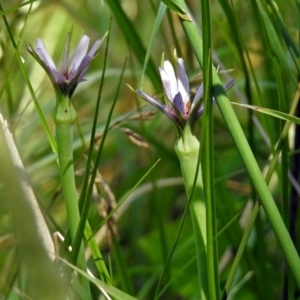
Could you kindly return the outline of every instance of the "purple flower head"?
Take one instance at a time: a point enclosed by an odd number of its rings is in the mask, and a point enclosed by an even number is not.
[[[88,69],[91,60],[93,59],[96,52],[102,43],[103,39],[96,41],[89,51],[88,50],[90,38],[86,35],[83,35],[70,59],[69,54],[70,34],[68,34],[65,46],[61,68],[57,68],[51,57],[47,51],[45,46],[42,40],[39,37],[36,42],[36,48],[34,49],[29,45],[25,45],[30,54],[34,57],[45,70],[49,76],[56,91],[57,92],[62,94],[71,98],[78,84],[86,79],[83,78]]]
[[[183,129],[187,122],[193,127],[197,119],[204,111],[204,105],[200,100],[203,96],[204,91],[203,84],[200,85],[193,99],[191,101],[189,82],[186,72],[183,59],[178,57],[177,62],[177,78],[172,65],[168,60],[164,61],[163,66],[159,68],[160,74],[162,81],[165,95],[167,100],[165,105],[145,93],[140,90],[136,91],[141,97],[160,110],[172,120],[178,128]],[[225,91],[232,86],[235,81],[231,80],[225,87]]]
[[[159,68],[160,74],[162,80],[164,91],[167,101],[165,106],[150,96],[139,90],[136,91],[141,97],[159,109],[178,125],[182,130],[188,120],[195,121],[203,112],[203,106],[199,101],[203,95],[203,84],[201,84],[192,101],[190,98],[190,92],[189,81],[185,69],[183,58],[177,58],[177,78],[172,65],[168,60],[164,61],[163,66]]]

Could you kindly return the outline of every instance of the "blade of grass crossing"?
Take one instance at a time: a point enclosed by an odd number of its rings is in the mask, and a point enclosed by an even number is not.
[[[165,14],[167,7],[164,3],[161,2],[158,10],[151,35],[147,49],[141,78],[141,88],[143,84],[144,77],[148,63],[148,62],[150,58],[150,54],[153,48],[156,36],[160,26],[163,18]]]
[[[116,102],[118,98],[119,93],[127,60],[125,60],[118,85],[117,87],[117,91],[111,108],[108,116],[105,128],[98,151],[89,185],[87,191],[87,193],[84,200],[84,205],[82,211],[82,216],[80,222],[79,228],[77,233],[77,237],[75,241],[74,248],[75,248],[73,252],[72,253],[72,259],[76,259],[77,255],[75,245],[80,245],[80,236],[82,236],[87,218],[88,211],[91,198],[93,190],[93,188],[97,173],[105,140],[107,135],[113,111],[115,107]]]
[[[115,19],[119,26],[128,42],[135,53],[140,64],[143,65],[145,60],[146,55],[146,51],[137,33],[135,28],[126,15],[123,10],[118,0],[106,0],[107,5],[109,6],[115,17]],[[147,74],[151,80],[156,90],[161,90],[161,83],[159,75],[157,70],[153,62],[149,59],[147,70]]]
[[[253,102],[253,96],[250,85],[250,73],[253,80],[255,88],[257,92],[257,99],[258,103],[263,103],[263,99],[261,91],[250,57],[249,52],[244,39],[241,33],[240,28],[237,22],[235,13],[228,1],[220,1],[219,2],[227,16],[228,22],[231,27],[231,31],[234,39],[234,44],[237,48],[237,54],[240,58],[243,74],[245,78],[245,93],[249,104],[251,105]],[[253,113],[249,112],[248,133],[249,131],[249,142],[251,149],[255,150],[253,126],[252,121],[251,123]],[[262,119],[263,124],[265,129],[268,133],[272,133],[272,129],[266,119]],[[247,64],[250,70],[248,71]],[[268,134],[269,138],[272,135]]]
[[[261,17],[261,19],[264,23],[266,33],[271,46],[272,53],[277,57],[278,61],[286,73],[292,83],[296,86],[297,84],[297,80],[286,58],[285,52],[280,42],[277,34],[270,19],[269,15],[267,12],[267,8],[261,3],[262,2],[258,0],[256,1]]]
[[[283,141],[281,153],[281,157],[280,164],[278,172],[280,180],[280,191],[282,202],[282,216],[287,228],[291,233],[290,222],[290,217],[291,201],[289,201],[289,187],[290,185],[288,177],[289,167],[289,159],[288,155],[289,147],[288,139],[286,137]],[[277,84],[279,104],[279,110],[285,112],[287,111],[287,107],[285,94],[281,71],[279,64],[275,56],[272,56],[272,60],[274,69],[275,76]],[[282,289],[286,294],[285,296],[289,299],[294,299],[295,284],[293,275],[290,269],[286,266],[283,281],[283,285]],[[282,120],[280,123],[281,132],[283,132],[284,127],[284,123]],[[292,233],[291,235],[293,240]]]
[[[264,114],[278,118],[285,121],[288,121],[295,124],[300,125],[300,118],[294,116],[290,114],[284,113],[280,111],[270,109],[262,107],[249,105],[237,103],[232,102],[232,104],[240,106],[251,109]]]
[[[216,214],[214,188],[214,173],[213,154],[214,150],[213,135],[213,117],[212,113],[213,109],[212,96],[212,73],[211,38],[210,11],[209,1],[205,0],[202,0],[202,17],[203,39],[203,66],[204,94],[204,105],[205,111],[203,120],[205,123],[204,132],[203,155],[201,162],[203,170],[203,187],[206,206],[206,221],[207,243],[207,265],[208,287],[208,299],[220,299],[219,291],[220,292],[218,272],[217,238],[216,237]]]
[[[115,298],[115,299],[122,300],[137,300],[137,298],[135,298],[126,293],[96,278],[90,276],[90,275],[64,260],[60,259],[62,262],[72,269],[76,271],[86,278],[92,283],[97,286],[100,290],[102,294],[106,295],[106,300],[107,298],[107,294],[109,294]]]
[[[90,205],[90,197],[88,197],[88,186],[90,173],[89,170],[91,170],[93,152],[96,132],[97,126],[98,115],[100,106],[100,102],[101,98],[105,75],[107,59],[108,48],[110,39],[110,34],[111,24],[110,22],[109,28],[106,46],[104,64],[100,84],[99,90],[97,98],[95,111],[90,141],[88,156],[85,175],[80,197],[79,202],[79,206],[81,214],[81,219],[78,230],[77,235],[78,238],[83,235],[83,230],[85,237],[89,237],[92,231],[87,221],[86,222]],[[92,254],[99,272],[100,278],[106,282],[110,283],[111,281],[109,274],[99,249],[95,240],[92,237],[88,242]],[[107,130],[107,123],[104,131]],[[110,119],[106,120],[109,124]]]
[[[284,40],[292,58],[296,68],[297,68],[298,72],[298,74],[300,73],[300,69],[298,65],[297,59],[300,55],[299,50],[296,46],[282,18],[278,7],[275,1],[273,1],[267,0],[268,6],[268,10],[270,14],[272,19],[278,24],[282,37]]]

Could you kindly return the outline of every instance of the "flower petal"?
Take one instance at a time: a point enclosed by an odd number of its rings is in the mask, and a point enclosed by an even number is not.
[[[99,39],[97,40],[96,41],[90,50],[87,55],[93,58],[95,53],[96,53],[96,52],[100,47],[102,43],[102,40]]]
[[[77,47],[73,54],[70,64],[70,72],[73,71],[77,72],[76,71],[80,65],[82,60],[83,60],[86,55],[88,48],[90,39],[88,36],[84,35],[81,39],[77,46]]]
[[[170,101],[173,102],[174,97],[175,97],[178,92],[177,81],[175,75],[175,73],[173,67],[169,61],[164,61],[164,66],[159,68],[160,73],[162,81],[164,88],[165,93]]]
[[[172,120],[176,122],[176,123],[178,122],[174,112],[172,114],[171,109],[172,111],[171,107],[170,107],[163,105],[155,99],[150,96],[139,90],[136,90],[137,94],[142,97],[142,98],[148,102],[153,105],[161,111],[168,117]]]
[[[233,79],[226,83],[225,87],[224,85],[224,90],[226,91],[230,89],[236,82],[238,80]]]
[[[205,104],[201,103],[198,110],[197,109],[196,115],[196,119],[202,115],[204,111],[204,105]]]
[[[46,48],[43,42],[39,37],[36,42],[36,51],[37,55],[38,55],[45,65],[47,67],[52,70],[55,69],[56,69],[55,63],[53,61],[51,57],[46,49]]]
[[[179,112],[183,115],[185,115],[185,105],[183,101],[181,93],[179,92],[174,98],[173,102],[173,106],[176,107]]]
[[[137,94],[140,96],[145,100],[159,109],[164,112],[164,108],[165,106],[163,105],[155,99],[143,92],[139,90],[136,90]]]
[[[83,70],[78,73],[79,75],[77,79],[77,83],[84,81],[85,81],[84,77],[89,67],[89,65],[87,65]]]
[[[204,91],[204,87],[203,82],[199,87],[194,98],[192,103],[192,107],[194,107],[199,100],[200,100],[203,95]]]
[[[70,70],[70,72],[69,77],[71,81],[74,77],[75,76],[76,78],[77,73],[80,73],[78,77],[77,82],[78,83],[84,80],[83,78],[87,71],[89,66],[90,61],[94,58],[94,55],[99,48],[101,46],[102,42],[101,40],[97,40],[92,47],[88,53],[88,54],[83,57],[80,64],[76,70]]]
[[[189,93],[189,83],[187,75],[185,69],[184,62],[182,58],[178,58],[177,80],[178,86],[178,90],[181,94],[183,102],[184,104],[188,103],[190,98]]]
[[[62,82],[66,80],[65,77],[62,72],[56,69],[54,70],[51,71],[51,72],[53,76],[56,83],[58,83]]]

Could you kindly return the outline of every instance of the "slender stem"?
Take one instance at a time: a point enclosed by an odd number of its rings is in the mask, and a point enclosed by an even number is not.
[[[200,293],[200,299],[208,299],[208,292],[206,250],[207,241],[206,234],[206,210],[203,191],[202,175],[200,165],[198,168],[198,156],[200,148],[200,144],[196,137],[191,132],[190,126],[187,124],[184,129],[182,135],[178,140],[175,146],[175,150],[179,158],[186,191],[188,198],[191,199],[190,209],[195,239],[197,260],[199,281]],[[195,182],[195,176],[197,177]]]
[[[203,122],[204,122],[202,131],[203,137],[203,143],[201,139],[203,147],[203,156],[201,157],[204,182],[204,194],[206,203],[207,241],[207,270],[209,299],[212,300],[220,299],[220,292],[218,268],[216,221],[216,211],[214,187],[214,152],[213,129],[213,114],[212,91],[212,64],[211,41],[210,10],[209,0],[201,0],[202,12],[203,44],[203,71],[204,93],[204,106],[205,108]]]
[[[77,229],[80,219],[78,204],[78,195],[77,195],[74,177],[73,158],[72,151],[72,147],[66,145],[72,144],[72,125],[64,124],[60,124],[56,126],[56,136],[58,148],[58,156],[60,171],[61,180],[63,192],[64,201],[65,201],[72,242],[76,236]]]
[[[207,237],[207,271],[209,294],[209,299],[220,299],[220,293],[218,269],[217,240],[216,225],[216,208],[214,190],[214,159],[213,154],[214,150],[213,139],[213,126],[211,97],[209,94],[206,102],[205,100],[206,114],[204,120],[204,140],[203,147],[202,166],[203,174],[204,194],[206,206],[206,215]],[[205,90],[209,91],[209,86],[205,82]]]
[[[60,175],[64,200],[65,202],[72,243],[74,243],[80,220],[80,216],[78,202],[78,197],[76,189],[73,160],[73,124],[76,118],[76,113],[69,99],[58,94],[54,119],[56,126],[56,135],[57,147]],[[87,267],[84,254],[84,248],[82,242],[81,244],[77,262],[77,266],[86,272]],[[84,284],[86,291],[89,291],[89,284],[87,279],[83,279],[82,283]]]

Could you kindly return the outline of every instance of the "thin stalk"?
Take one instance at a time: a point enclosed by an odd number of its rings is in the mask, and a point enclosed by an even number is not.
[[[237,117],[223,88],[219,77],[216,71],[213,69],[212,78],[213,76],[214,95],[223,118],[227,125],[247,169],[250,177],[255,187],[266,214],[293,273],[299,288],[300,286],[300,260],[298,254],[286,228],[281,216],[265,181],[250,147]],[[180,15],[180,20],[184,30],[193,48],[196,57],[200,65],[203,67],[203,62],[202,39],[195,25],[191,20],[191,18],[187,15],[184,16]],[[187,12],[187,8],[185,2],[182,0],[175,0],[176,4],[185,11]]]
[[[218,269],[217,242],[216,225],[216,209],[214,187],[214,154],[213,131],[212,100],[211,78],[209,78],[211,74],[211,60],[208,58],[207,65],[209,66],[204,73],[204,103],[205,111],[203,121],[204,121],[203,132],[204,130],[203,138],[204,136],[203,148],[202,166],[203,174],[204,194],[206,206],[206,216],[207,238],[207,271],[209,294],[209,299],[218,299],[220,298],[219,294],[220,290],[219,284]],[[207,54],[211,57],[211,53]]]
[[[188,198],[191,198],[190,210],[192,219],[196,248],[200,293],[200,299],[208,299],[207,263],[206,247],[207,243],[206,232],[206,210],[203,191],[202,175],[200,165],[198,168],[198,157],[200,148],[200,144],[196,137],[192,134],[190,126],[187,124],[184,129],[181,136],[178,140],[175,146],[175,150],[179,158],[186,191]]]
[[[73,161],[73,124],[76,118],[76,113],[69,99],[60,95],[57,95],[57,103],[54,118],[56,126],[56,137],[59,166],[60,175],[62,187],[63,197],[65,202],[72,243],[74,243],[80,220],[80,216],[78,202],[78,197],[76,189],[74,168]],[[84,254],[83,244],[81,243],[77,262],[77,266],[86,272],[87,267]],[[83,283],[87,292],[89,290],[89,282],[83,278]]]
[[[203,135],[204,139],[203,146],[203,151],[202,164],[204,183],[204,192],[206,207],[207,245],[207,270],[208,284],[209,300],[220,299],[220,293],[218,269],[217,241],[216,226],[216,208],[214,190],[214,152],[213,129],[212,77],[212,64],[211,41],[210,10],[209,0],[201,0],[202,12],[203,44],[203,60],[204,66],[203,70],[204,92],[204,105],[205,109],[203,122],[204,121]]]
[[[76,235],[77,229],[79,222],[80,218],[77,200],[78,200],[78,196],[76,191],[75,180],[73,179],[74,173],[72,147],[65,145],[72,143],[73,137],[73,130],[72,125],[64,124],[58,124],[56,127],[56,137],[58,148],[58,156],[61,181],[63,191],[63,195],[66,206],[71,237],[73,242]]]

